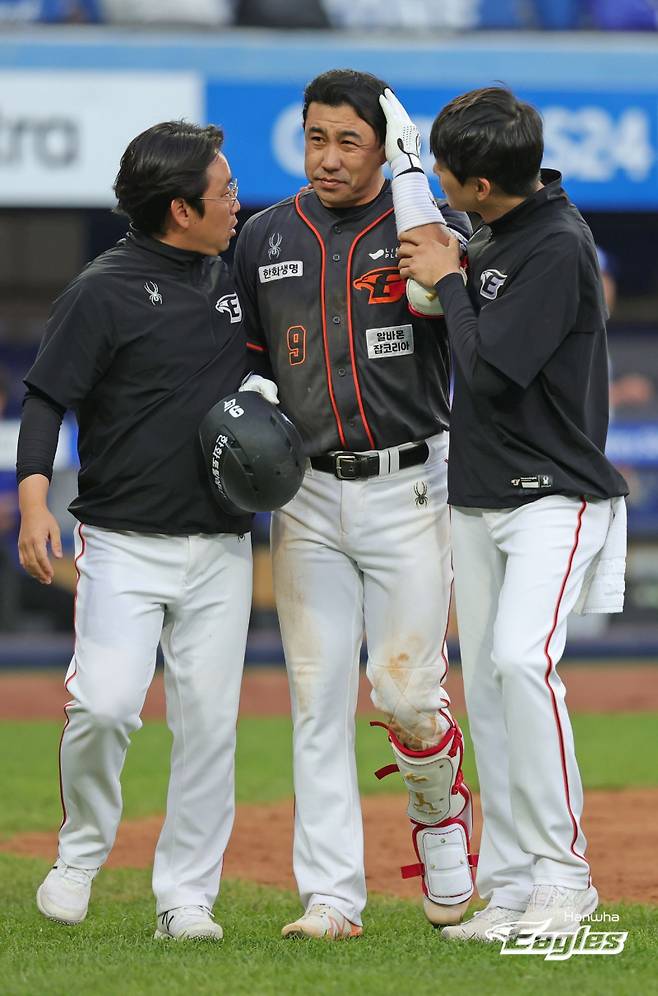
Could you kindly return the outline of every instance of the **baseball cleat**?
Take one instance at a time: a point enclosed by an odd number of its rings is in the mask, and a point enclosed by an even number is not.
[[[282,930],[282,938],[288,938],[299,939],[314,938],[330,940],[337,940],[355,938],[362,934],[362,927],[354,924],[335,908],[325,904],[314,904],[296,921],[285,926]]]
[[[423,909],[427,918],[433,926],[438,927],[457,924],[461,922],[467,910],[470,903],[470,897],[463,902],[453,905],[445,905],[434,902],[427,897],[423,897]]]
[[[218,941],[223,939],[223,931],[221,926],[216,922],[210,909],[203,906],[184,906],[165,911],[157,916],[157,928],[154,935],[154,939],[191,940],[201,939]]]
[[[440,932],[442,937],[448,940],[468,941],[473,940],[487,943],[491,943],[501,939],[490,936],[488,932],[494,927],[504,924],[517,923],[522,915],[522,911],[490,905],[481,911],[477,912],[468,920],[463,923],[444,927]]]
[[[544,884],[535,886],[532,891],[529,903],[525,911],[519,918],[517,933],[534,929],[542,933],[572,933],[578,930],[581,920],[595,912],[598,905],[598,892],[593,886],[582,890],[577,890],[559,886]]]
[[[83,869],[67,865],[59,858],[37,890],[36,897],[37,907],[42,914],[52,920],[69,925],[75,925],[83,921],[87,914],[92,882],[99,869]]]

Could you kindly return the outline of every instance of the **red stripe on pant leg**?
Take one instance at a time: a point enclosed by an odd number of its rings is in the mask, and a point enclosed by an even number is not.
[[[552,628],[547,638],[544,648],[544,652],[548,664],[545,674],[545,682],[551,696],[552,705],[558,736],[566,801],[573,830],[573,836],[570,848],[572,853],[589,867],[587,860],[575,850],[575,844],[578,837],[579,829],[571,804],[564,738],[555,693],[549,681],[550,675],[554,668],[554,664],[549,651],[550,643],[557,627],[559,610],[579,542],[583,515],[588,503],[583,499],[579,510],[573,544],[555,608]]]
[[[74,625],[74,648],[73,659],[76,659],[75,653],[76,633],[76,616],[78,589],[80,574],[78,563],[85,551],[86,543],[84,535],[82,531],[82,524],[80,523],[78,529],[81,542],[81,551],[75,559],[74,564],[76,572],[76,583],[74,597],[73,617]],[[59,774],[60,796],[63,815],[60,832],[66,821],[67,817],[63,789],[61,761],[61,751],[64,735],[68,727],[70,719],[67,710],[69,703],[64,706],[64,712],[66,717],[65,724],[60,739],[58,753],[58,766]],[[65,680],[65,688],[68,693],[68,684],[77,675],[77,663],[74,672]]]

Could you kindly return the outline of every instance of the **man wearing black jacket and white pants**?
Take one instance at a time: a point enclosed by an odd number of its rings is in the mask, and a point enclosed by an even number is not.
[[[606,315],[595,247],[589,228],[562,189],[558,172],[539,169],[544,148],[539,113],[500,86],[456,97],[436,118],[430,137],[436,172],[451,206],[481,215],[482,221],[468,244],[468,286],[461,277],[459,246],[441,244],[426,225],[401,237],[400,273],[438,291],[456,363],[448,489],[452,513],[453,562],[465,692],[480,781],[484,825],[476,885],[489,906],[467,922],[441,931],[449,939],[492,941],[511,929],[569,932],[596,909],[599,896],[592,885],[581,824],[583,795],[562,681],[555,670],[565,647],[567,616],[585,596],[585,611],[622,611],[626,483],[604,456],[608,417]],[[405,113],[392,95],[387,94],[393,119]],[[422,187],[419,163],[412,181]]]
[[[157,846],[153,874],[158,938],[221,938],[223,932],[212,916],[224,851],[232,827],[235,730],[251,596],[250,520],[221,513],[212,495],[197,440],[199,421],[222,396],[237,390],[244,373],[246,355],[240,307],[227,267],[217,254],[226,250],[236,229],[237,187],[221,149],[221,130],[172,121],[154,126],[133,140],[124,154],[115,186],[119,206],[133,223],[128,236],[89,264],[55,302],[36,361],[25,378],[27,390],[18,449],[19,494],[22,517],[19,547],[22,566],[42,583],[50,583],[53,573],[47,550],[61,557],[59,531],[46,502],[60,422],[66,409],[73,409],[79,422],[80,490],[70,509],[77,518],[75,648],[65,685],[72,696],[59,752],[64,815],[57,862],[37,892],[38,907],[45,916],[71,925],[86,917],[92,881],[112,847],[121,814],[120,776],[130,735],[141,726],[140,713],[154,670],[158,642],[164,652],[167,717],[173,738],[166,820]]]

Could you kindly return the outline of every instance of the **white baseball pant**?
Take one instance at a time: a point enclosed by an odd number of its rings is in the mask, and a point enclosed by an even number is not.
[[[166,816],[155,854],[153,884],[158,913],[183,905],[212,906],[218,892],[223,856],[234,818],[234,760],[236,724],[251,599],[251,538],[225,534],[182,537],[118,532],[85,525],[76,528],[76,564],[79,575],[75,615],[75,648],[65,685],[74,698],[66,707],[67,721],[59,751],[64,820],[59,837],[59,855],[66,864],[91,869],[103,864],[112,848],[122,811],[120,777],[131,734],[141,727],[140,713],[155,670],[157,645],[161,641],[164,656],[167,721],[173,736]]]
[[[372,703],[391,719],[400,736],[435,745],[450,724],[449,699],[441,684],[447,672],[445,645],[452,575],[450,558],[446,476],[447,436],[429,439],[430,455],[426,464],[361,481],[341,481],[329,473],[308,469],[298,495],[272,517],[272,548],[275,594],[290,684],[294,727],[295,831],[293,865],[303,905],[327,901],[357,925],[366,901],[362,824],[355,758],[355,725],[360,651],[365,629],[368,643],[367,675],[372,685]]]
[[[555,669],[565,648],[567,618],[576,603],[588,565],[603,546],[611,518],[610,500],[584,500],[556,495],[542,498],[515,509],[493,510],[452,507],[452,535],[456,601],[466,702],[478,770],[484,823],[476,882],[480,896],[501,907],[524,910],[534,884],[552,884],[575,889],[587,888],[591,875],[585,856],[586,841],[581,828],[583,793],[563,684]]]

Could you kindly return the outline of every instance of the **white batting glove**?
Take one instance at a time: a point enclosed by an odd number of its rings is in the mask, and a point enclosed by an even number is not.
[[[429,224],[445,223],[444,218],[434,199],[420,161],[420,134],[404,107],[388,87],[378,99],[387,120],[385,151],[393,174],[392,189],[397,231],[398,235],[411,229]]]
[[[379,98],[379,102],[386,118],[387,125],[385,147],[386,156],[394,176],[409,172],[423,172],[420,160],[421,139],[418,129],[409,116],[406,110],[391,89],[387,88]]]
[[[253,391],[260,394],[269,402],[276,405],[279,405],[278,390],[277,386],[273,381],[253,373],[249,373],[245,378],[240,386],[239,391]]]

